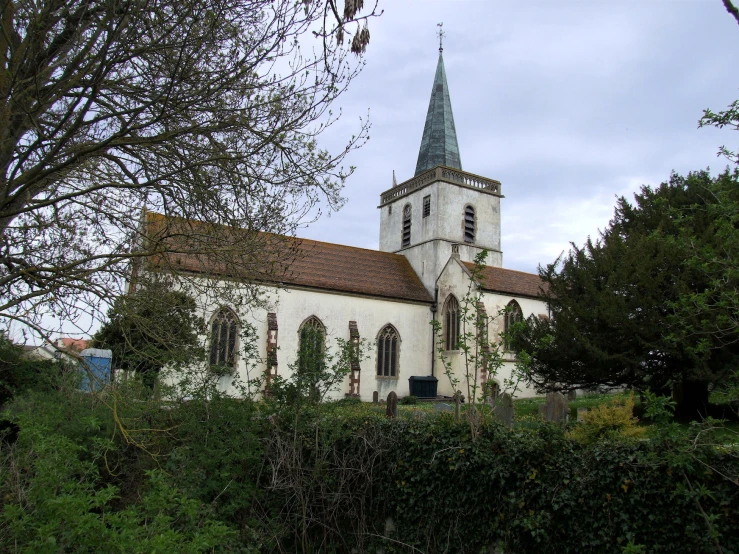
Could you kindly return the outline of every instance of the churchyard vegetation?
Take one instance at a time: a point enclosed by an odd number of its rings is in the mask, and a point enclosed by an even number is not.
[[[341,188],[354,169],[342,165],[347,154],[367,141],[369,121],[359,118],[355,133],[333,152],[320,147],[319,138],[341,115],[334,105],[362,67],[361,54],[369,43],[368,20],[379,14],[376,3],[346,0],[342,10],[335,0],[158,0],[154,2],[109,2],[97,0],[44,0],[36,2],[5,0],[0,7],[0,240],[0,320],[45,337],[61,322],[90,326],[123,291],[123,282],[143,273],[151,263],[184,281],[183,259],[195,260],[244,276],[278,270],[289,263],[290,249],[265,263],[265,249],[278,252],[276,235],[292,235],[297,225],[342,205]],[[189,279],[189,286],[204,291],[218,290],[202,275]],[[164,214],[153,230],[146,217],[146,210]],[[241,294],[253,302],[255,295]]]
[[[495,379],[503,363],[502,345],[496,333],[491,339],[488,329],[497,322],[506,310],[488,315],[483,303],[484,293],[480,287],[481,275],[488,253],[486,249],[476,255],[466,293],[459,302],[455,322],[450,322],[448,314],[440,314],[447,322],[442,322],[434,319],[431,323],[434,332],[437,358],[442,366],[444,375],[457,395],[462,395],[464,390],[469,407],[465,412],[474,434],[474,430],[478,423],[478,405],[501,392],[515,392],[517,384],[507,379],[498,390]],[[462,375],[455,373],[455,364],[449,354],[450,350],[458,351],[461,361]],[[448,325],[453,325],[456,336],[449,335]]]
[[[590,240],[539,271],[547,287],[545,295],[553,317],[546,319],[532,318],[518,325],[512,341],[521,353],[526,378],[541,390],[630,386],[639,390],[674,391],[680,413],[694,417],[707,414],[709,386],[721,387],[735,382],[739,348],[739,329],[736,325],[739,283],[734,260],[739,252],[739,233],[736,216],[739,205],[739,171],[727,169],[714,178],[707,171],[691,172],[686,178],[673,173],[669,181],[654,188],[644,186],[633,204],[620,197],[612,221],[597,240]]]
[[[124,551],[347,552],[444,552],[477,553],[484,549],[514,553],[538,551],[617,553],[630,552],[729,552],[739,550],[739,450],[729,442],[716,440],[716,421],[685,426],[670,423],[648,426],[639,440],[617,430],[631,425],[604,412],[591,425],[608,431],[577,436],[578,424],[556,425],[538,421],[509,429],[499,424],[489,410],[479,409],[480,422],[473,436],[466,421],[457,421],[454,415],[406,405],[400,418],[388,419],[376,405],[351,401],[293,404],[275,399],[228,398],[214,385],[191,385],[183,401],[140,396],[128,383],[117,385],[118,415],[110,410],[113,388],[95,395],[76,390],[74,384],[60,377],[51,388],[28,388],[7,405],[3,417],[18,425],[17,439],[0,441],[0,551]],[[129,434],[121,433],[116,417],[128,421]]]
[[[181,291],[174,290],[170,279],[165,275],[155,275],[147,280],[140,280],[133,291],[117,298],[107,314],[107,319],[93,337],[93,347],[111,350],[118,370],[135,374],[150,388],[154,388],[159,372],[166,366],[174,370],[187,366],[202,364],[205,360],[205,351],[202,338],[205,334],[205,324],[192,297]]]

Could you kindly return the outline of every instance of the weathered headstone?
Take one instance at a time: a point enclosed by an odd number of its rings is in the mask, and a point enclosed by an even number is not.
[[[379,395],[378,391],[374,391],[373,394],[373,403],[376,404],[378,403],[379,399]]]
[[[576,389],[572,389],[568,391],[567,398],[568,401],[575,401],[577,397],[577,391]]]
[[[397,418],[397,411],[398,399],[397,394],[392,390],[388,395],[387,399],[386,416],[391,419]]]
[[[589,411],[588,408],[578,408],[577,411],[577,422],[581,422],[584,421],[584,415]]]
[[[497,394],[492,394],[486,398],[486,401],[490,409],[494,409],[495,406],[497,402],[498,396]]]
[[[457,391],[454,396],[455,404],[455,418],[458,422],[460,420],[461,412],[461,403],[462,395],[460,391]]]
[[[551,392],[546,395],[545,412],[545,420],[550,422],[561,423],[566,423],[568,412],[568,405],[566,397],[562,394],[558,392]]]
[[[498,396],[493,411],[498,420],[502,422],[507,428],[512,428],[514,412],[513,400],[509,393],[504,393]]]
[[[447,412],[452,412],[454,408],[450,405],[445,403],[435,403],[433,409],[434,412],[438,413]]]
[[[423,420],[426,416],[426,412],[425,412],[421,410],[413,410],[412,415],[414,420],[419,421]]]
[[[546,415],[546,404],[543,403],[538,405],[538,414],[540,418],[545,419]]]

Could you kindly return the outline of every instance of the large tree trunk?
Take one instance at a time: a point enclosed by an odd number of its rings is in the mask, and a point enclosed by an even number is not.
[[[676,411],[676,417],[694,420],[706,417],[708,409],[708,382],[704,381],[699,381],[683,380],[682,383],[676,384],[673,388],[673,398],[677,404]]]

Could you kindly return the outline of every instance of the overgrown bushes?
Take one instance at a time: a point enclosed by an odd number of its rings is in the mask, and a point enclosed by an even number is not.
[[[175,405],[118,401],[113,412],[112,397],[97,398],[72,391],[21,395],[12,405],[12,417],[22,428],[16,445],[2,445],[0,544],[2,551],[131,552],[157,551],[362,552],[470,552],[593,552],[717,552],[739,552],[739,461],[735,450],[713,446],[708,426],[696,426],[686,433],[662,432],[648,439],[602,438],[583,443],[569,438],[565,429],[547,424],[512,432],[485,418],[474,440],[467,424],[448,414],[424,414],[394,421],[354,403],[303,406],[299,410],[214,396]]]

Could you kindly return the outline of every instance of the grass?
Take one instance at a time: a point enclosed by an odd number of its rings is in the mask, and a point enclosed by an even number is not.
[[[591,409],[612,399],[617,394],[613,393],[586,393],[577,396],[576,400],[568,402],[569,408],[576,414],[577,408],[586,408]],[[517,417],[526,416],[538,416],[538,406],[546,402],[546,397],[534,397],[532,398],[523,398],[514,400],[514,406]]]
[[[517,428],[533,428],[539,425],[538,407],[546,402],[545,397],[526,398],[514,399],[515,419]],[[373,418],[378,417],[385,417],[386,409],[386,404],[375,404],[366,402],[341,400],[327,404],[329,410],[344,414],[350,414]],[[571,413],[571,421],[575,421],[578,407],[591,409],[615,398],[618,393],[586,393],[578,396],[576,400],[568,402]],[[729,421],[721,424],[713,433],[717,444],[739,444],[739,422]],[[425,416],[438,414],[434,409],[434,403],[422,402],[412,405],[398,404],[398,418],[410,419],[418,417],[420,412]],[[688,428],[690,423],[679,423],[683,427]],[[462,411],[467,407],[463,403]],[[446,403],[453,407],[453,402]],[[643,422],[642,425],[652,426]],[[637,405],[639,400],[635,398]]]

